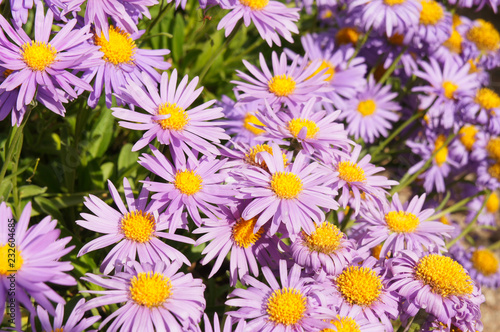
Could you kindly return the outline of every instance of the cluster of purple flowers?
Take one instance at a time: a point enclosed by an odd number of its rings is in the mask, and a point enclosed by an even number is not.
[[[47,13],[41,1],[36,2],[35,37],[33,41],[22,29],[29,7],[13,8],[13,27],[0,15],[0,120],[11,114],[13,124],[20,124],[34,99],[56,113],[64,116],[65,104],[85,93],[88,106],[96,107],[104,89],[105,104],[111,108],[121,127],[144,132],[132,150],[148,149],[137,161],[149,173],[137,197],[127,177],[123,182],[124,202],[115,183],[107,182],[115,208],[92,194],[84,198],[85,210],[76,224],[99,235],[81,247],[78,256],[109,247],[98,274],[88,273],[81,280],[94,288],[82,292],[101,295],[78,303],[65,323],[62,297],[45,284],[74,285],[70,263],[58,261],[74,247],[66,247],[71,238],[60,239],[55,221],[48,217],[28,229],[31,206],[27,205],[16,227],[17,326],[21,326],[19,303],[30,312],[32,323],[37,315],[44,330],[84,331],[100,319],[85,312],[117,303],[118,309],[108,314],[99,327],[112,331],[199,331],[206,304],[203,280],[183,271],[193,263],[179,249],[183,244],[201,246],[201,265],[212,263],[209,279],[218,274],[227,258],[230,287],[224,331],[393,331],[395,322],[409,326],[419,313],[425,318],[424,329],[483,331],[479,306],[484,300],[479,286],[500,287],[499,261],[491,251],[482,247],[466,249],[456,245],[448,253],[446,241],[454,236],[457,228],[435,209],[446,190],[456,202],[472,196],[466,222],[489,226],[496,224],[500,202],[500,96],[488,88],[489,70],[500,66],[500,35],[491,23],[452,15],[441,3],[431,0],[317,1],[318,12],[328,31],[301,36],[303,52],[273,52],[269,60],[261,53],[258,66],[244,60],[245,71],[236,71],[235,100],[228,96],[198,104],[202,89],[198,77],[178,77],[177,70],[158,73],[171,67],[163,58],[169,50],[140,50],[134,42],[143,32],[137,30],[137,22],[156,1],[86,1],[84,17],[76,18],[84,1],[47,1]],[[217,5],[230,11],[218,24],[229,36],[241,18],[246,26],[253,22],[264,41],[280,46],[280,36],[291,42],[300,10],[272,0],[199,1],[202,7]],[[4,202],[0,206],[0,254],[8,255],[7,224],[13,213]],[[406,163],[401,183],[387,178],[401,175],[395,165],[377,166],[381,159],[398,154]],[[4,310],[9,268],[0,261],[0,312]],[[389,193],[415,174],[416,181],[406,202],[398,193]],[[496,1],[458,1],[458,6],[498,7]],[[402,125],[395,147],[384,145],[396,123]],[[53,17],[61,21],[61,29],[51,38]],[[477,181],[475,186],[465,186],[460,180],[467,175]],[[213,331],[208,318],[204,315],[205,331]],[[311,11],[311,4],[305,1],[299,5]],[[213,322],[219,330],[217,314]],[[40,306],[36,309],[29,296]]]

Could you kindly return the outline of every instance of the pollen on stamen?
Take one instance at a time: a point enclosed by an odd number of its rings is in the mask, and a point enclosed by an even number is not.
[[[166,119],[156,120],[164,130],[172,130],[179,131],[183,130],[188,123],[189,119],[188,115],[184,109],[175,104],[166,103],[159,105],[158,111],[158,115],[170,115],[170,117]]]
[[[31,41],[30,43],[27,43],[22,46],[22,54],[23,60],[29,68],[35,71],[43,71],[52,64],[56,61],[56,57],[57,53],[56,49],[48,43]]]
[[[323,60],[320,66],[316,69],[314,73],[309,76],[306,80],[310,79],[315,76],[319,74],[322,71],[326,69],[326,71],[321,75],[326,75],[326,76],[323,81],[330,81],[334,78],[335,72],[335,68],[329,61]]]
[[[478,133],[478,129],[474,126],[472,125],[468,125],[463,127],[462,127],[459,132],[459,137],[460,141],[465,147],[468,151],[471,151],[473,146],[476,141],[476,134]]]
[[[357,108],[358,111],[363,117],[371,115],[375,112],[376,108],[376,103],[371,99],[367,99],[369,100],[360,101]]]
[[[391,6],[398,5],[402,4],[406,2],[406,0],[384,0],[384,3],[387,5]]]
[[[172,284],[169,278],[157,272],[142,272],[135,276],[131,280],[129,289],[132,300],[142,306],[149,308],[153,308],[161,306],[172,294]]]
[[[350,44],[355,45],[356,45],[361,34],[361,32],[355,27],[345,27],[340,29],[339,29],[335,37],[337,44],[342,45]]]
[[[291,95],[295,91],[296,83],[293,77],[284,74],[282,75],[274,76],[268,83],[268,87],[269,91],[279,97],[285,97]]]
[[[263,9],[268,5],[269,1],[270,0],[240,0],[240,2],[241,4],[250,8],[253,10],[261,10]]]
[[[249,148],[249,149],[245,155],[245,157],[244,161],[248,164],[255,166],[261,167],[267,170],[267,166],[264,160],[257,160],[257,154],[261,152],[265,151],[273,155],[273,152],[272,147],[266,144],[259,144]],[[282,153],[284,165],[286,167],[288,161],[287,156],[283,153]]]
[[[494,108],[500,108],[500,97],[497,93],[492,90],[488,88],[482,88],[477,91],[475,98],[475,102],[481,106],[483,108],[487,110],[490,110]]]
[[[474,43],[479,50],[489,52],[493,51],[497,51],[500,47],[500,33],[497,31],[492,23],[481,19],[477,20],[477,24],[470,28],[466,35],[467,39]]]
[[[424,0],[420,1],[422,8],[420,15],[420,19],[419,20],[421,24],[426,25],[436,25],[444,16],[444,10],[436,1],[432,0]]]
[[[496,192],[493,191],[490,195],[486,202],[486,206],[485,204],[486,210],[490,213],[497,213],[499,209],[500,205],[500,201],[498,196]]]
[[[0,275],[7,276],[12,273],[15,273],[23,267],[24,261],[21,254],[21,250],[15,245],[13,249],[7,242],[6,244],[0,247]],[[12,259],[14,259],[14,263],[12,266]],[[14,254],[12,251],[14,248]],[[10,258],[10,263],[9,261]]]
[[[174,186],[182,193],[189,196],[194,194],[198,192],[202,189],[202,183],[203,181],[200,175],[196,174],[196,172],[191,170],[184,170],[182,171],[177,171],[175,177]]]
[[[299,118],[295,118],[287,122],[287,127],[291,134],[296,138],[298,138],[299,132],[305,127],[307,130],[306,135],[306,139],[310,139],[315,138],[318,133],[320,129],[318,125],[313,121],[308,119]]]
[[[273,175],[271,181],[271,189],[275,192],[276,196],[282,199],[293,199],[297,197],[302,190],[303,185],[301,179],[296,174],[289,172],[278,172]]]
[[[234,241],[239,247],[243,248],[247,248],[253,245],[261,237],[265,230],[261,227],[255,234],[254,230],[258,217],[256,217],[248,220],[239,219],[232,229],[232,237]]]
[[[442,86],[444,90],[444,94],[446,98],[450,99],[454,99],[454,94],[457,89],[458,89],[458,85],[457,85],[450,81],[447,81],[443,82]]]
[[[325,221],[321,224],[315,226],[315,230],[309,235],[303,232],[304,245],[308,247],[310,251],[321,252],[319,253],[329,254],[333,253],[340,247],[342,238],[344,237],[344,234],[333,224]]]
[[[448,148],[447,146],[443,146],[447,138],[443,135],[439,135],[435,142],[435,145],[434,152],[438,151],[434,158],[437,165],[440,167],[446,162],[448,155]]]
[[[384,218],[390,230],[397,233],[410,233],[414,232],[420,223],[419,218],[414,214],[409,212],[403,211],[392,211],[387,213]]]
[[[354,162],[346,161],[340,161],[337,166],[337,170],[339,173],[339,178],[349,183],[354,182],[362,182],[366,181],[366,177],[363,169]]]
[[[286,288],[275,290],[267,300],[266,309],[269,316],[269,320],[277,324],[282,324],[286,326],[297,324],[302,319],[307,308],[307,298],[301,294],[300,290],[290,287],[291,288]]]
[[[374,270],[367,267],[354,266],[350,266],[343,271],[337,278],[336,281],[339,291],[345,300],[351,304],[354,304],[362,306],[369,306],[377,301],[382,291],[383,285],[381,280]]]
[[[497,161],[500,161],[500,137],[492,137],[488,142],[486,146],[486,150],[487,150],[489,156]]]
[[[499,265],[499,261],[497,257],[490,250],[486,249],[478,249],[473,252],[471,259],[474,268],[486,276],[489,276],[496,273],[498,270]]]
[[[130,34],[119,28],[113,26],[109,28],[109,39],[108,41],[102,32],[100,37],[96,36],[94,38],[94,43],[102,48],[99,50],[104,53],[103,59],[108,62],[117,65],[128,63],[132,63],[134,60],[134,56],[136,52],[136,45]]]
[[[360,327],[356,321],[352,318],[347,316],[343,317],[339,315],[336,316],[337,319],[331,320],[330,323],[332,324],[337,328],[335,329],[336,330],[327,328],[320,331],[321,332],[361,332]]]
[[[262,135],[266,131],[257,127],[258,126],[265,126],[255,115],[254,113],[250,112],[248,112],[245,116],[243,122],[243,127],[256,136]]]
[[[156,222],[152,214],[145,212],[141,210],[135,210],[124,215],[120,222],[121,231],[127,239],[140,243],[144,243],[149,241],[155,231],[156,226]]]

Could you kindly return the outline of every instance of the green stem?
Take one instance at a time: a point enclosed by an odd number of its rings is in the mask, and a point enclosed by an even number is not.
[[[205,76],[215,61],[227,47],[229,44],[239,31],[241,27],[243,24],[243,20],[239,20],[229,36],[227,37],[225,41],[218,50],[210,59],[203,69],[203,70],[200,75],[199,82],[203,82],[203,80]]]
[[[436,155],[444,148],[447,147],[451,140],[455,138],[456,134],[453,134],[448,137],[443,145],[436,150],[435,150],[431,156],[426,162],[419,170],[412,174],[406,173],[401,180],[400,184],[392,189],[390,192],[391,197],[394,193],[395,193],[406,187],[412,183],[419,175],[429,168]]]
[[[347,66],[348,68],[351,62],[359,53],[361,49],[364,45],[368,39],[369,35],[371,34],[372,28],[372,26],[363,36],[361,40],[358,43],[356,47],[355,51],[348,61],[347,64]]]
[[[344,216],[340,225],[340,230],[343,231],[347,230],[354,222],[355,221],[350,222],[350,218],[354,210],[353,208],[349,208],[349,211]]]
[[[16,214],[19,218],[22,212],[20,201],[19,193],[17,183],[17,176],[16,176],[12,178],[13,192],[14,206],[16,213]],[[16,148],[15,149],[16,152],[14,156],[14,160],[12,168],[12,174],[16,174],[18,170],[18,166],[24,139],[24,136],[21,136]]]
[[[485,190],[480,192],[472,196],[466,198],[456,203],[444,210],[428,218],[427,220],[436,220],[446,215],[447,214],[452,213],[459,210],[465,205],[469,203],[470,201],[479,196],[485,194]],[[435,210],[439,210],[439,207],[438,209]]]
[[[500,240],[495,242],[494,243],[487,247],[487,249],[492,251],[497,249],[500,248]]]
[[[5,179],[5,175],[15,153],[17,156],[19,159],[19,154],[22,147],[22,142],[20,145],[19,143],[22,138],[24,128],[28,120],[30,114],[33,108],[35,108],[30,105],[28,105],[26,113],[25,113],[23,121],[19,127],[13,127],[6,142],[6,150],[7,152],[5,160],[0,171],[0,184]]]
[[[173,1],[169,3],[162,8],[160,8],[160,12],[159,13],[155,18],[149,25],[146,29],[145,33],[143,34],[146,36],[148,36],[151,30],[165,17],[167,13],[169,8],[174,4],[174,1]],[[140,46],[142,46],[143,41],[142,40]]]
[[[474,217],[474,218],[457,237],[453,238],[446,246],[447,249],[451,248],[456,242],[468,234],[476,225],[479,216],[486,205],[487,202],[491,194],[491,190],[487,190],[486,193],[485,198],[481,207],[477,212]]]
[[[443,209],[444,205],[445,206],[449,199],[451,195],[451,192],[448,190],[446,193],[445,197],[444,197],[439,205],[435,210],[435,211],[439,211]]]
[[[406,45],[394,60],[390,67],[389,67],[381,78],[378,82],[378,83],[382,85],[389,77],[394,71],[400,60],[402,56],[406,51],[409,48]]]

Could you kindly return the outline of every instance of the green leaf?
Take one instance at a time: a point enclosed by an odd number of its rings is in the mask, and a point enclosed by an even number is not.
[[[41,196],[34,197],[34,201],[38,208],[40,208],[36,210],[40,210],[46,214],[47,214],[53,217],[52,218],[62,221],[63,217],[57,206],[54,204],[52,200],[46,198]]]
[[[38,196],[46,192],[47,191],[47,187],[41,187],[34,185],[27,185],[19,187],[19,192],[21,199],[29,197]]]
[[[184,38],[185,28],[185,24],[182,15],[176,15],[174,21],[173,37],[172,54],[173,60],[177,63],[179,62],[183,55]]]
[[[139,152],[137,151],[133,152],[132,149],[133,145],[131,143],[127,143],[122,147],[119,155],[117,164],[118,172],[118,173],[122,173],[123,172],[130,166],[136,164],[139,156]]]
[[[111,178],[114,171],[115,166],[113,162],[107,162],[101,165],[102,174],[104,183],[109,179]]]
[[[95,158],[102,157],[108,148],[112,140],[114,132],[114,118],[110,109],[102,108],[101,113],[96,121],[91,131],[90,137],[90,143],[88,147],[88,152]]]

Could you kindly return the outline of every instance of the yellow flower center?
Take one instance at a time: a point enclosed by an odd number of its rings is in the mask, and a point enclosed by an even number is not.
[[[499,209],[500,205],[500,201],[498,196],[496,192],[492,192],[488,199],[486,203],[486,208],[489,213],[496,213]]]
[[[444,90],[444,95],[449,99],[453,99],[454,97],[454,92],[458,89],[458,85],[455,84],[449,81],[445,81],[442,85],[442,86]]]
[[[196,174],[195,171],[189,170],[184,170],[182,171],[177,171],[175,178],[174,185],[180,192],[186,195],[192,195],[198,192],[202,189],[202,183],[203,181],[200,175]]]
[[[289,172],[278,172],[273,174],[271,182],[271,188],[279,198],[284,199],[292,199],[297,197],[302,190],[302,182],[300,178],[296,174]]]
[[[259,144],[249,148],[249,149],[247,153],[245,155],[245,162],[251,165],[262,167],[262,168],[267,169],[267,166],[264,160],[260,161],[262,162],[257,162],[256,157],[256,155],[260,152],[266,151],[272,155],[273,155],[272,147],[266,144]],[[283,155],[284,166],[286,167],[288,160],[285,154],[283,152],[282,157]]]
[[[275,290],[267,300],[267,308],[266,310],[269,316],[269,320],[277,324],[282,324],[287,326],[295,324],[302,319],[306,310],[307,301],[306,297],[302,295],[300,291],[291,287]]]
[[[470,65],[469,74],[470,74],[474,73],[479,72],[479,68],[478,70],[476,63],[479,61],[471,59],[470,59],[466,62]]]
[[[390,37],[388,38],[388,42],[394,45],[400,46],[403,45],[404,39],[405,36],[401,34],[397,33],[395,33]]]
[[[383,246],[382,242],[381,244],[380,244],[376,246],[371,249],[371,256],[372,256],[378,260],[380,258],[381,250]]]
[[[494,137],[489,140],[487,144],[486,149],[490,157],[496,160],[496,161],[500,161],[500,137]]]
[[[387,5],[391,6],[398,5],[402,4],[406,2],[406,0],[384,0],[384,3]]]
[[[261,10],[267,6],[269,2],[269,0],[240,0],[240,3],[244,5],[245,6],[249,7],[253,10]]]
[[[338,314],[336,320],[331,320],[330,323],[332,324],[337,328],[335,329],[336,330],[327,328],[320,331],[321,332],[361,332],[360,328],[356,321],[353,318],[349,317],[340,317]]]
[[[355,163],[348,161],[340,161],[337,166],[337,170],[339,173],[339,178],[349,183],[354,182],[362,182],[367,181],[363,169]]]
[[[369,100],[361,101],[359,103],[357,109],[360,114],[364,117],[370,115],[374,113],[376,109],[376,103],[371,99],[367,99]]]
[[[458,31],[453,28],[452,33],[449,39],[444,42],[443,45],[448,48],[451,52],[458,54],[462,53],[462,37]]]
[[[272,78],[268,83],[269,92],[274,94],[279,97],[285,97],[291,95],[295,90],[296,83],[293,78],[293,77],[285,75],[279,75]]]
[[[287,125],[288,129],[292,135],[296,138],[297,138],[299,133],[304,127],[307,128],[306,138],[308,139],[315,138],[315,137],[319,131],[319,128],[317,124],[313,121],[308,119],[299,118],[295,118],[289,121],[288,121]]]
[[[266,132],[265,131],[265,130],[259,128],[254,125],[262,126],[266,126],[253,114],[254,113],[248,112],[245,117],[243,123],[243,127],[256,136],[260,135]]]
[[[13,249],[8,243],[0,247],[0,275],[7,276],[21,269],[22,265],[23,265],[24,261],[21,255],[21,252],[16,245]]]
[[[172,284],[169,278],[157,272],[142,272],[135,276],[131,279],[130,288],[130,295],[133,301],[140,305],[145,306],[149,308],[161,306],[171,295],[172,291]]]
[[[315,225],[316,230],[309,235],[303,232],[304,244],[308,247],[310,251],[314,251],[326,254],[330,254],[335,252],[339,248],[341,241],[343,237],[343,233],[333,224],[325,221],[320,225]]]
[[[157,121],[161,126],[165,130],[169,129],[170,130],[180,131],[184,129],[184,127],[188,124],[189,120],[188,115],[185,110],[175,104],[166,103],[160,105],[158,111],[158,115],[170,115],[170,117],[166,119],[158,120]]]
[[[451,224],[449,220],[446,216],[441,216],[439,220],[442,224],[449,225]]]
[[[13,73],[13,70],[7,69],[5,69],[5,71],[3,73],[4,78],[6,78],[11,74]]]
[[[476,94],[475,101],[483,108],[487,110],[500,107],[500,96],[492,90],[487,88],[480,88]]]
[[[423,0],[420,2],[422,6],[422,10],[420,14],[420,23],[424,25],[435,25],[442,19],[444,15],[444,11],[442,7],[435,1],[431,0],[427,1],[428,0]]]
[[[433,292],[442,296],[443,297],[447,297],[453,295],[460,296],[472,294],[473,288],[473,283],[470,277],[461,265],[449,257],[443,256],[436,254],[430,254],[420,259],[415,268],[415,275],[418,280],[429,286]]]
[[[462,22],[462,21],[459,15],[455,14],[453,14],[452,17],[452,27],[454,28],[463,23]]]
[[[155,231],[156,223],[154,218],[152,214],[144,212],[141,210],[137,210],[128,213],[122,217],[121,222],[121,229],[124,235],[127,239],[141,243],[148,242]]]
[[[472,264],[473,262],[473,267],[484,275],[487,276],[494,274],[498,271],[499,261],[491,251],[487,249],[480,249],[473,252],[471,259]]]
[[[477,20],[478,24],[472,27],[467,33],[467,39],[473,42],[480,51],[486,51],[484,52],[493,51],[497,51],[500,47],[500,33],[497,31],[492,23],[480,19]]]
[[[23,45],[21,53],[24,61],[28,67],[35,71],[43,71],[53,63],[55,62],[57,53],[56,49],[49,44],[41,42],[32,41]]]
[[[264,231],[263,227],[258,230],[256,234],[253,231],[258,218],[257,217],[247,220],[241,219],[235,224],[232,229],[232,237],[234,241],[239,247],[243,248],[247,248],[254,244],[260,238]]]
[[[434,152],[438,151],[439,150],[435,156],[435,161],[438,166],[441,167],[443,163],[445,163],[447,159],[448,154],[448,150],[447,146],[443,146],[447,138],[443,135],[439,135],[435,142],[435,147]]]
[[[361,33],[356,27],[345,27],[337,31],[335,38],[336,38],[336,43],[340,45],[351,44],[355,45],[360,37]]]
[[[335,74],[335,68],[330,62],[323,60],[319,68],[312,74],[305,80],[307,80],[313,77],[318,74],[325,69],[328,69],[321,75],[329,75],[323,80],[328,82],[332,80]]]
[[[64,332],[64,330],[62,326],[61,328],[57,328],[54,330],[51,331],[53,332]]]
[[[475,143],[476,139],[476,135],[478,131],[476,127],[471,125],[467,125],[467,126],[462,127],[459,132],[460,141],[465,147],[468,151],[471,151],[474,143]]]
[[[347,268],[338,276],[336,281],[340,292],[346,301],[352,304],[363,306],[369,306],[377,300],[383,287],[381,280],[375,271],[367,267],[351,266]]]
[[[117,65],[127,63],[131,63],[134,61],[134,57],[136,50],[136,45],[130,34],[116,27],[109,27],[109,40],[107,40],[102,32],[100,37],[95,36],[94,41],[96,45],[101,46],[100,51],[104,53],[103,59],[108,62]]]
[[[499,181],[500,181],[500,162],[497,162],[488,168],[488,172],[491,176],[495,178]]]
[[[410,212],[400,211],[392,211],[387,213],[384,218],[390,230],[397,233],[410,233],[414,232],[420,223],[419,218],[414,214]]]

